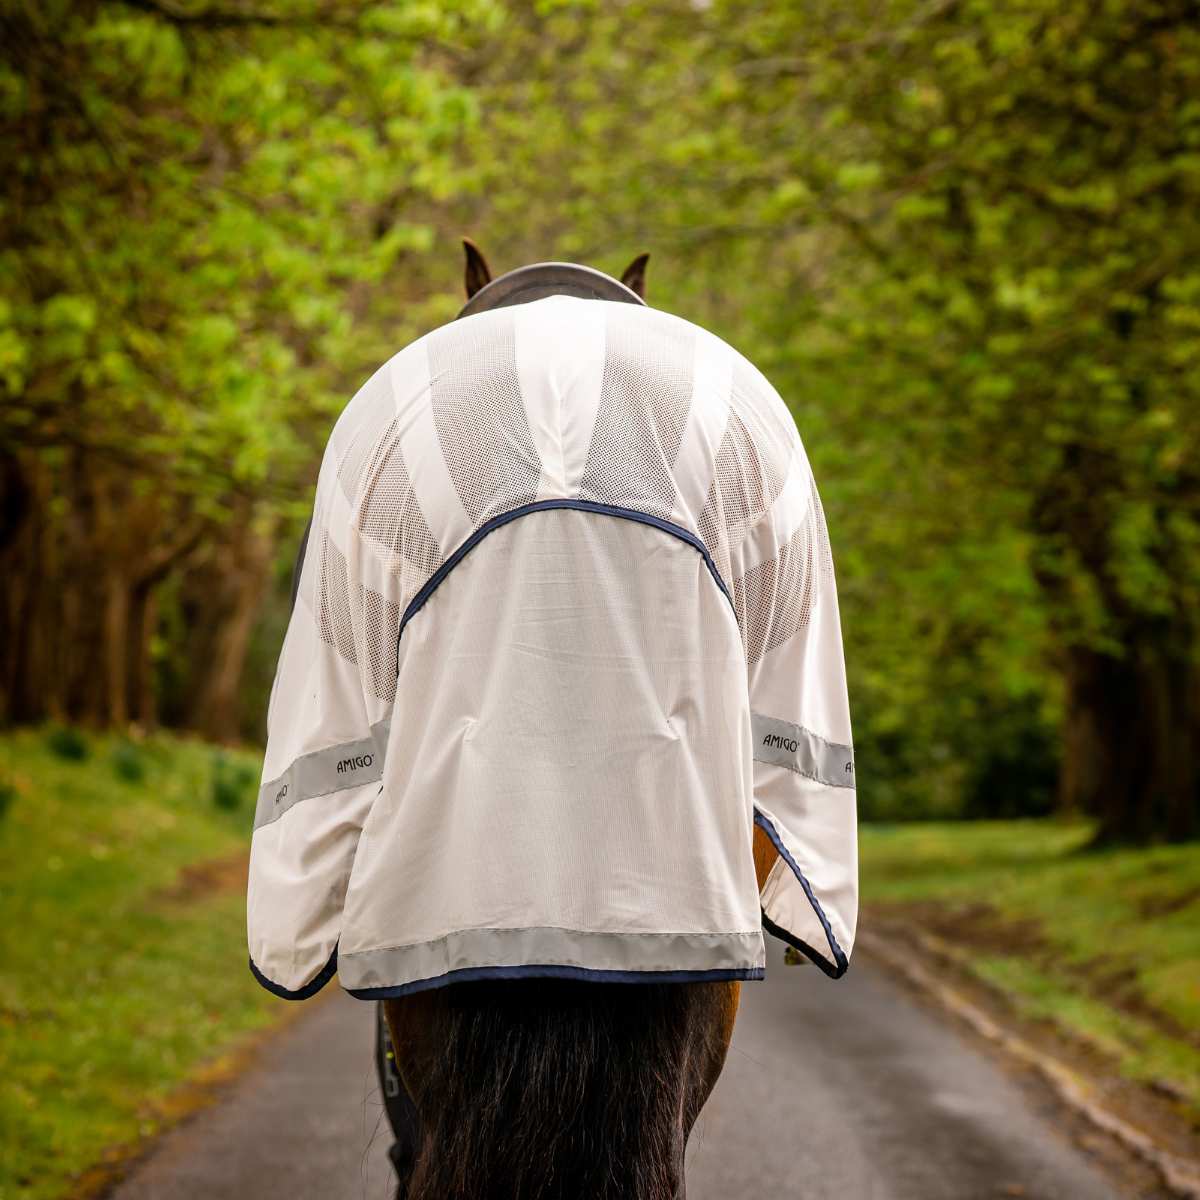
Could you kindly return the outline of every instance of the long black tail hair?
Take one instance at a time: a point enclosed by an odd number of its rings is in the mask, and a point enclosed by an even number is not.
[[[420,1114],[421,1146],[406,1194],[409,1200],[683,1200],[683,1161],[688,1134],[723,1065],[736,1001],[735,985],[724,983],[597,983],[535,978],[455,984],[388,1004],[403,1005],[393,1016],[401,1059]]]

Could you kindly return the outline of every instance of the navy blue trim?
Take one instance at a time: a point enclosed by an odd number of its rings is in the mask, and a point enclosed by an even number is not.
[[[252,958],[248,959],[251,972],[259,984],[273,994],[287,1000],[302,1000],[310,997],[320,991],[337,971],[337,947],[336,945],[328,962],[310,982],[296,991],[285,988],[266,977],[256,965]]]
[[[566,979],[587,982],[622,983],[665,983],[736,980],[741,981],[761,980],[765,978],[765,969],[760,967],[698,970],[652,971],[629,971],[546,964],[541,965],[491,966],[455,969],[438,976],[398,985],[344,990],[361,1000],[390,999],[455,983],[491,980],[512,980],[535,977]]]
[[[793,857],[783,844],[772,822],[755,808],[754,823],[764,830],[780,855],[787,863],[800,883],[823,928],[836,966],[831,966],[828,959],[813,948],[780,928],[763,913],[763,926],[771,933],[804,954],[817,965],[831,978],[836,979],[844,975],[848,967],[848,959],[838,943],[828,920],[809,883]]]
[[[580,499],[559,498],[529,503],[496,515],[475,530],[436,570],[411,600],[402,617],[398,628],[396,670],[399,675],[399,642],[406,624],[420,609],[449,573],[482,538],[495,529],[517,518],[536,511],[565,508],[599,513],[636,521],[659,529],[683,540],[699,551],[715,581],[728,600],[736,616],[736,609],[730,592],[722,578],[707,548],[699,537],[674,523],[638,510]]]
[[[801,953],[831,979],[839,979],[845,973],[846,967],[834,967],[825,957],[801,940],[779,926],[767,916],[765,910],[761,910],[763,930]]]

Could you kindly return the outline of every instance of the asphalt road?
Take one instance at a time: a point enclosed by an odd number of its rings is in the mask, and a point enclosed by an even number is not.
[[[767,982],[743,985],[741,1010],[725,1071],[693,1133],[688,1158],[688,1200],[764,1200],[779,1197],[825,1200],[1114,1200],[1121,1197],[1055,1123],[1054,1109],[861,956],[842,981],[828,981],[815,968],[782,966],[780,944],[771,939]],[[334,996],[310,1002],[313,1010],[269,1044],[253,1068],[227,1092],[222,1101],[174,1131],[113,1195],[123,1200],[390,1200],[390,1168],[385,1155],[388,1136],[372,1065],[372,1008],[337,991]]]

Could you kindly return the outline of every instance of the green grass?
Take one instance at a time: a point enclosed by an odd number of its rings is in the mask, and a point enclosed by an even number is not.
[[[972,972],[1005,992],[1025,1015],[1051,1019],[1109,1055],[1128,1078],[1166,1084],[1182,1098],[1182,1108],[1193,1121],[1200,1120],[1200,846],[1085,852],[1090,830],[1082,825],[1029,819],[1025,821],[866,826],[862,830],[861,880],[866,911],[905,916],[956,945]]]
[[[228,752],[217,766],[211,746],[159,736],[137,744],[114,738],[86,737],[82,755],[58,730],[27,730],[0,736],[0,788],[10,800],[0,816],[0,1200],[53,1200],[78,1193],[78,1175],[113,1150],[154,1131],[165,1117],[167,1096],[203,1064],[239,1043],[245,1034],[281,1016],[282,1005],[255,985],[246,966],[243,888],[229,883],[237,868],[225,871],[224,887],[180,877],[182,868],[248,848],[259,761],[252,753]],[[238,803],[230,803],[230,778],[241,793]]]

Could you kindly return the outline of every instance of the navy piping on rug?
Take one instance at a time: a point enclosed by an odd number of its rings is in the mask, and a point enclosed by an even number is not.
[[[399,675],[399,645],[405,626],[462,558],[490,532],[515,519],[533,512],[554,509],[571,509],[598,513],[635,521],[660,529],[688,543],[700,552],[708,569],[728,601],[737,619],[733,598],[707,548],[699,537],[673,522],[633,509],[580,499],[558,498],[529,503],[496,515],[475,530],[430,577],[409,603],[400,621],[397,636],[396,670]]]
[[[362,1001],[394,998],[458,982],[518,979],[536,977],[615,983],[664,983],[718,981],[749,981],[765,979],[765,967],[670,971],[630,971],[586,968],[551,964],[530,964],[513,966],[492,966],[456,969],[431,978],[416,980],[399,985],[344,990]],[[267,978],[250,957],[249,966],[256,981],[272,994],[287,1000],[304,1000],[318,993],[336,972],[338,954],[336,946],[329,961],[309,983],[298,989],[288,989]]]
[[[301,1000],[309,998],[320,991],[336,972],[338,951],[336,944],[330,958],[326,964],[310,982],[295,990],[288,989],[268,978],[255,964],[252,957],[248,959],[251,972],[259,984],[274,995],[287,1000]]]
[[[548,964],[544,965],[530,964],[517,966],[493,966],[456,969],[436,977],[413,981],[401,985],[346,990],[354,997],[365,1000],[389,999],[431,989],[451,983],[490,980],[510,980],[537,977],[608,983],[663,983],[760,980],[765,978],[765,968],[724,968],[707,970],[629,971]]]
[[[763,912],[762,919],[764,928],[770,933],[802,953],[817,965],[830,978],[837,979],[844,975],[848,967],[848,958],[838,943],[828,920],[807,879],[791,854],[783,844],[772,822],[755,808],[754,823],[764,830],[780,855],[788,865],[801,885],[824,930],[834,960],[833,964],[818,951],[778,926]]]

